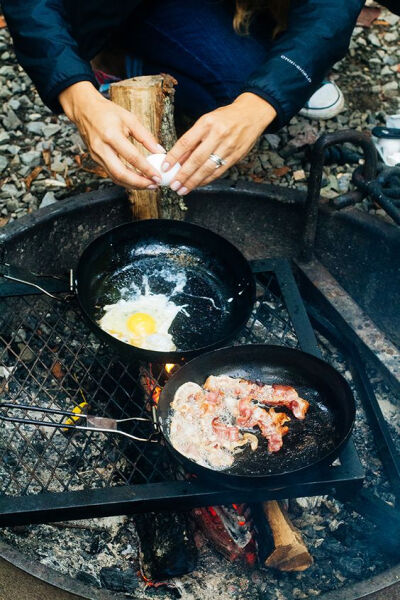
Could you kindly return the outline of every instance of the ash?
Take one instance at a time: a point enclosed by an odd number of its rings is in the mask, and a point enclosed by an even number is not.
[[[371,540],[374,526],[335,498],[318,496],[291,500],[288,506],[290,516],[301,532],[314,560],[313,566],[303,573],[279,573],[259,566],[251,568],[240,562],[231,564],[217,552],[193,524],[195,542],[199,551],[199,560],[195,571],[170,582],[175,588],[148,588],[139,575],[138,542],[134,517],[117,517],[2,529],[1,540],[49,568],[82,581],[93,588],[104,588],[136,599],[159,598],[215,599],[222,600],[241,599],[279,600],[309,598],[379,573],[394,564],[395,558],[383,554]],[[70,408],[88,397],[98,413],[111,415],[116,406],[125,414],[123,401],[118,394],[126,386],[134,387],[138,399],[139,389],[132,374],[120,366],[118,370],[96,340],[88,335],[73,307],[60,317],[55,310],[49,310],[49,300],[39,297],[34,300],[19,299],[18,311],[14,299],[13,310],[2,314],[14,334],[12,338],[3,338],[5,349],[0,356],[2,367],[0,382],[7,398],[21,403]],[[20,495],[52,491],[72,490],[159,480],[171,466],[163,456],[150,456],[154,466],[151,473],[138,468],[138,457],[134,462],[121,441],[94,434],[66,435],[46,427],[7,424],[0,431],[0,448],[2,456],[0,487],[5,494]],[[282,301],[273,291],[273,277],[259,289],[254,312],[243,335],[236,343],[262,342],[284,344],[296,347],[298,342]],[[380,462],[364,412],[356,395],[357,411],[354,439],[366,472],[366,485],[385,501],[393,505],[394,498]],[[396,444],[400,447],[400,421],[397,402],[377,373],[369,370],[379,402],[392,430]],[[320,335],[319,344],[325,359],[343,374],[354,389],[349,367],[341,353]],[[31,377],[27,385],[26,369]],[[129,411],[133,410],[131,393]],[[87,342],[82,347],[82,335]]]

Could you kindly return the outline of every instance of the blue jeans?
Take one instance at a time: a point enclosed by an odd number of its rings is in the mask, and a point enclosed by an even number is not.
[[[232,22],[235,2],[227,0],[144,0],[134,12],[131,19],[122,33],[124,47],[127,53],[126,65],[128,77],[156,74],[162,72],[168,73],[177,79],[178,85],[176,89],[175,104],[178,111],[196,117],[231,102],[239,95],[247,77],[263,63],[267,56],[270,39],[270,25],[266,19],[259,17],[249,36],[241,36],[235,33]]]

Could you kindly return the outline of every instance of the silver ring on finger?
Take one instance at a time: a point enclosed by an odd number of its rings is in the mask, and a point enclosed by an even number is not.
[[[214,162],[216,166],[214,167],[217,169],[226,164],[227,162],[227,161],[216,154],[215,153],[211,153],[213,154],[210,154],[209,159],[213,161]]]

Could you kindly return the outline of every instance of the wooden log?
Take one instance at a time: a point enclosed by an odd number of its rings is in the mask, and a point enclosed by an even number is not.
[[[168,150],[175,143],[176,139],[173,111],[173,104],[174,86],[177,82],[170,76],[166,74],[145,76],[128,79],[111,84],[111,100],[126,109],[134,113],[142,124],[154,135],[158,142]],[[171,218],[181,218],[180,203],[175,194],[170,190],[133,190],[129,191],[129,198],[132,209],[133,219],[157,218],[162,215]],[[131,140],[141,153],[146,156],[150,153],[139,143],[132,139]]]
[[[273,537],[275,548],[265,561],[265,565],[283,571],[303,571],[310,567],[313,563],[313,559],[306,546],[299,531],[294,526],[291,522],[286,512],[276,500],[263,503],[263,509],[270,526]]]

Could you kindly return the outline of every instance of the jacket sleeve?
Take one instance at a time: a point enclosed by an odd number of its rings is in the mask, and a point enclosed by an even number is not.
[[[33,81],[43,101],[53,112],[62,112],[61,106],[58,101],[58,95],[62,90],[76,82],[86,80],[96,85],[96,81],[89,62],[80,57],[77,43],[71,35],[69,25],[64,16],[63,0],[2,0],[3,11],[12,36],[17,59]]]
[[[288,122],[303,106],[308,99],[318,88],[332,65],[343,57],[347,51],[351,35],[359,13],[365,0],[293,0],[287,30],[271,44],[267,59],[248,79],[242,91],[255,93],[269,102],[277,112],[277,117],[271,125],[269,130],[277,130]]]

